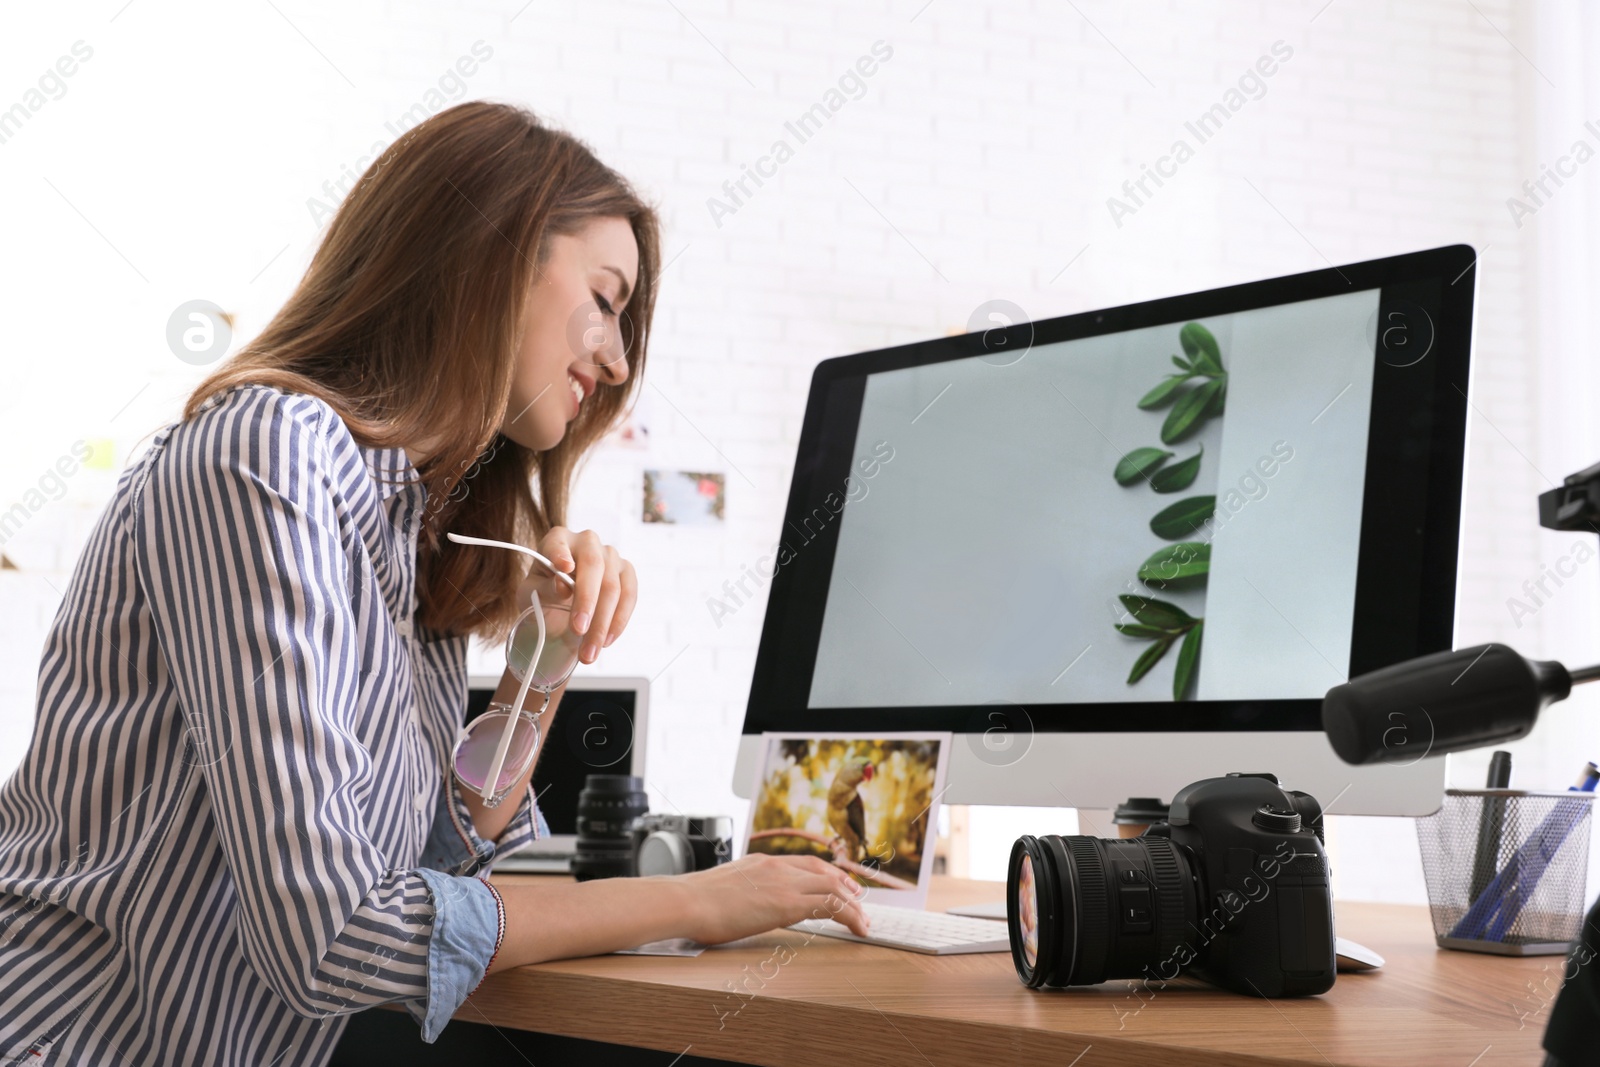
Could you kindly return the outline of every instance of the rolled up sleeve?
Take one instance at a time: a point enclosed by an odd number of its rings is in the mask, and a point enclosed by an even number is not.
[[[248,400],[203,413],[180,427],[141,488],[134,534],[136,563],[162,645],[162,663],[177,689],[220,842],[235,888],[238,936],[243,956],[268,987],[298,1015],[320,1018],[405,1000],[431,1042],[484,974],[503,936],[504,912],[497,895],[482,879],[396,865],[374,844],[366,822],[370,798],[380,790],[370,753],[351,722],[363,680],[360,635],[352,604],[352,565],[343,543],[345,521],[320,420],[334,415],[307,396],[256,390]]]
[[[489,841],[479,836],[458,782],[453,774],[446,777],[445,789],[441,790],[421,863],[426,866],[458,875],[469,876],[489,873],[496,861],[525,847],[532,842],[548,835],[549,830],[539,809],[532,783],[528,786],[508,824],[497,839]]]
[[[504,904],[498,892],[483,879],[458,877],[427,869],[418,871],[432,890],[435,909],[433,927],[428,953],[428,993],[426,1001],[407,1000],[405,1009],[420,1026],[424,1042],[433,1043],[467,997],[479,986],[503,941],[505,928]]]

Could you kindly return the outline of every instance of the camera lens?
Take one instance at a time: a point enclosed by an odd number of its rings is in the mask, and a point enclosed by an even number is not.
[[[1035,967],[1037,961],[1038,939],[1038,896],[1031,857],[1025,853],[1021,859],[1017,895],[1017,906],[1020,941],[1025,965],[1030,969]]]
[[[590,774],[586,778],[585,785],[579,795],[577,809],[577,838],[571,872],[578,881],[634,875],[632,830],[649,808],[641,779],[635,776]]]
[[[1013,847],[1008,874],[1008,924],[1014,964],[1023,982],[1030,987],[1090,984],[1153,973],[1168,979],[1176,974],[1175,957],[1199,911],[1199,891],[1193,867],[1184,849],[1165,837],[1146,836],[1127,840],[1102,839],[1084,835],[1035,837],[1024,835]]]

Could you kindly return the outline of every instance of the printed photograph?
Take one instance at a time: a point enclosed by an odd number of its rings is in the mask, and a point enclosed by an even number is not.
[[[648,523],[687,525],[703,525],[720,524],[725,518],[725,474],[718,472],[700,472],[645,470],[644,475],[642,521]]]
[[[924,865],[924,847],[931,847],[929,829],[936,821],[942,739],[784,738],[770,738],[754,803],[747,852],[819,856],[850,872],[861,884],[897,890],[917,890]]]

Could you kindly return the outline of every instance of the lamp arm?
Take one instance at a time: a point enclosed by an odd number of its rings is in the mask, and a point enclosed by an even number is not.
[[[1592,681],[1600,680],[1600,663],[1582,668],[1568,670],[1572,684],[1579,684]]]

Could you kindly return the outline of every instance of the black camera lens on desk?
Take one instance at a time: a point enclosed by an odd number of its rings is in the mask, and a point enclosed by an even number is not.
[[[1012,900],[1007,917],[1025,934],[1031,912],[1037,934],[1020,940],[1019,977],[1031,987],[1096,984],[1112,978],[1139,977],[1143,967],[1173,955],[1196,920],[1194,876],[1187,857],[1166,838],[1102,839],[1083,835],[1034,837],[1025,835],[1014,844],[1008,892]],[[1019,939],[1013,937],[1014,955]]]
[[[589,774],[579,795],[577,810],[577,838],[571,868],[577,881],[611,877],[625,877],[634,875],[634,832],[648,811],[648,800],[641,777],[627,775]]]

